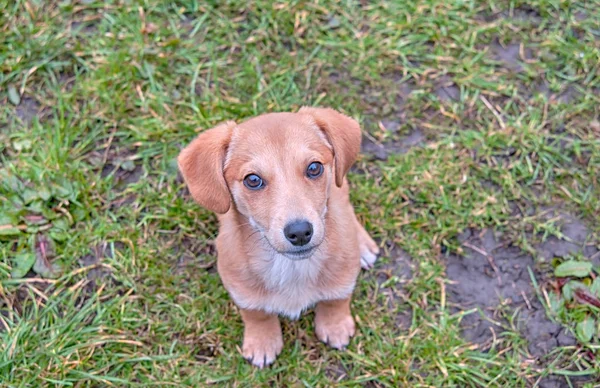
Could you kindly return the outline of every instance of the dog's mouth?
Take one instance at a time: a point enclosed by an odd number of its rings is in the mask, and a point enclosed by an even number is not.
[[[259,232],[262,237],[261,239],[275,253],[282,255],[289,259],[293,261],[297,261],[309,259],[314,253],[321,244],[321,242],[313,242],[310,246],[287,250],[280,250],[276,248],[274,244],[273,245],[267,236],[266,236],[263,228],[251,218],[249,218],[250,224]]]
[[[307,259],[313,254],[317,247],[318,246],[311,246],[311,247],[300,249],[290,251],[280,252],[283,255],[292,260],[303,260]]]

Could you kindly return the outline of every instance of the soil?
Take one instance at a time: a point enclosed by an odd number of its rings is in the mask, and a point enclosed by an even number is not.
[[[347,377],[347,372],[343,364],[339,361],[335,362],[330,362],[326,364],[324,372],[329,379],[334,382],[339,382],[343,380]]]
[[[184,237],[182,241],[172,244],[172,249],[175,256],[176,260],[173,266],[173,272],[179,275],[183,275],[191,268],[193,272],[199,269],[203,269],[210,273],[216,273],[216,251],[214,245],[205,243],[199,239]]]
[[[491,22],[502,19],[503,20],[509,20],[522,23],[529,23],[535,25],[539,25],[542,20],[540,13],[536,10],[525,5],[522,5],[510,10],[506,10],[499,12],[487,14],[483,14],[483,19],[487,22]]]
[[[545,260],[548,261],[555,257],[564,258],[574,254],[581,253],[596,265],[600,265],[600,258],[599,251],[594,242],[590,240],[590,231],[583,221],[567,213],[559,211],[555,208],[543,209],[543,215],[542,217],[545,221],[554,220],[556,226],[560,228],[561,233],[566,238],[560,239],[555,236],[550,236],[536,246],[536,250],[539,256]]]
[[[588,377],[569,377],[569,382],[565,376],[551,375],[541,379],[538,386],[540,388],[553,388],[576,387],[584,387],[584,383],[590,383],[595,382]]]
[[[448,298],[453,308],[453,312],[464,311],[476,308],[478,312],[471,313],[464,316],[461,322],[462,333],[467,340],[479,345],[480,349],[485,351],[498,341],[500,335],[509,326],[506,318],[515,315],[515,328],[526,341],[529,355],[535,362],[543,364],[545,356],[555,348],[561,346],[572,346],[577,344],[574,335],[557,322],[549,319],[533,288],[530,271],[540,284],[548,280],[548,274],[538,270],[534,257],[520,249],[506,236],[492,229],[479,230],[469,229],[457,237],[464,254],[449,254],[446,259],[447,269],[447,276],[451,283],[448,287]],[[562,239],[552,236],[535,245],[535,249],[540,260],[548,261],[555,257],[563,258],[580,253],[598,263],[600,260],[597,247],[588,241],[590,234],[584,222],[569,214],[550,208],[543,209],[540,218],[547,220],[552,219],[566,238]],[[549,376],[540,381],[540,386],[555,387],[564,386],[565,378],[558,376]]]
[[[397,246],[388,244],[384,248],[380,256],[389,258],[389,261],[385,263],[379,262],[373,271],[379,286],[380,286],[379,293],[385,295],[385,304],[389,311],[395,312],[395,319],[398,328],[403,331],[408,330],[412,324],[412,311],[408,309],[398,312],[398,305],[405,305],[405,294],[404,285],[410,281],[414,272],[417,268],[417,264],[412,259],[404,250]],[[394,277],[396,282],[386,285],[384,284]]]
[[[533,258],[523,253],[520,248],[511,245],[490,229],[481,231],[470,229],[460,235],[458,239],[465,251],[465,256],[449,255],[447,262],[447,276],[453,283],[448,286],[449,300],[464,310],[475,308],[481,309],[482,315],[478,313],[472,313],[464,317],[461,323],[465,339],[483,346],[489,346],[494,338],[504,328],[492,322],[501,320],[497,310],[500,303],[515,307],[526,308],[528,303],[533,310],[532,300],[535,303],[535,294],[531,284],[528,267],[533,268]],[[535,305],[535,311],[542,307]],[[539,343],[536,337],[533,342]]]
[[[533,257],[525,253],[521,249],[505,239],[501,234],[490,229],[478,230],[469,229],[458,237],[464,251],[464,256],[450,255],[447,260],[447,276],[453,283],[448,288],[450,301],[459,307],[455,311],[476,308],[481,309],[482,314],[472,313],[465,316],[461,323],[465,339],[480,345],[484,349],[490,346],[500,333],[505,330],[502,324],[506,323],[501,311],[507,316],[518,310],[517,327],[523,337],[527,340],[529,353],[534,358],[538,359],[558,346],[575,345],[575,338],[558,323],[549,320],[543,307],[537,298],[531,279],[529,270],[533,271],[538,281],[543,276],[535,272],[535,265]],[[548,240],[539,247],[550,251],[550,246],[560,249],[566,254],[573,251],[573,243],[557,240],[549,243]],[[580,224],[573,223],[568,227],[574,233],[581,233]]]
[[[575,85],[569,85],[562,89],[561,91],[555,92],[551,90],[549,85],[546,81],[542,81],[536,88],[536,93],[544,95],[549,101],[553,103],[557,103],[566,104],[574,101],[580,97],[581,93],[577,90]]]
[[[112,277],[110,271],[104,266],[102,266],[102,262],[107,258],[113,258],[114,253],[108,242],[103,242],[90,248],[90,253],[80,258],[79,263],[82,267],[95,266],[95,267],[88,270],[86,276],[89,282],[86,287],[89,292],[97,289],[99,283],[115,285],[116,281]],[[114,250],[125,250],[125,245],[120,242],[114,242]]]
[[[523,64],[524,60],[532,59],[533,55],[533,51],[531,49],[524,47],[521,49],[521,43],[502,44],[496,40],[490,47],[491,57],[496,61],[500,62],[502,68],[512,72],[518,73],[524,71]],[[521,56],[521,50],[522,50],[524,57]]]
[[[28,126],[33,122],[34,118],[39,116],[41,112],[41,108],[39,103],[34,99],[30,97],[24,96],[21,99],[20,103],[15,109],[15,113],[18,118],[27,126]]]
[[[110,144],[108,151],[103,150],[99,150],[91,152],[88,157],[88,162],[96,168],[100,170],[100,175],[104,178],[112,174],[115,184],[115,188],[118,193],[125,190],[128,186],[137,182],[143,177],[146,172],[143,166],[138,161],[130,159],[138,152],[134,149],[129,149],[125,147],[121,147],[117,144]]]
[[[443,77],[437,81],[437,85],[434,91],[437,96],[441,102],[445,102],[456,101],[460,99],[460,90],[452,80],[448,77]]]
[[[399,139],[382,143],[378,143],[368,137],[363,137],[361,152],[373,159],[380,160],[386,160],[390,155],[397,154],[404,154],[413,147],[423,144],[425,140],[425,134],[419,129],[415,129],[407,135],[399,138]],[[397,121],[387,121],[382,123],[389,131],[397,131],[400,125]]]

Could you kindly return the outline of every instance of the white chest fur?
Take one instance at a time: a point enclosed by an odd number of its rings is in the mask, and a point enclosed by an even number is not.
[[[262,279],[267,289],[267,294],[260,297],[253,296],[249,297],[230,288],[229,292],[236,303],[240,308],[261,310],[270,313],[283,315],[296,320],[301,313],[320,301],[346,298],[350,296],[356,283],[336,287],[332,286],[326,287],[319,285],[317,281],[321,268],[320,257],[314,257],[304,260],[294,261],[275,253],[270,259],[260,263],[254,270]]]

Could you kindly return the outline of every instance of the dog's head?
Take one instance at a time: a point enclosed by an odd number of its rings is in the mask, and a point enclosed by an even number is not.
[[[179,167],[193,197],[200,205],[214,212],[224,214],[233,206],[246,218],[252,227],[259,231],[273,249],[291,259],[301,259],[309,257],[314,249],[321,244],[325,236],[325,216],[328,210],[327,205],[332,185],[342,186],[346,174],[359,152],[361,140],[361,131],[356,121],[332,109],[318,108],[303,108],[297,113],[274,113],[262,115],[242,123],[226,122],[201,134],[180,153],[178,160]]]

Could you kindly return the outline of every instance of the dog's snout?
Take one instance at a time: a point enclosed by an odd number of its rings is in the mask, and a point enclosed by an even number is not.
[[[292,245],[297,246],[303,246],[309,243],[312,237],[313,233],[313,227],[311,223],[307,221],[294,221],[285,226],[284,233],[287,239]]]

